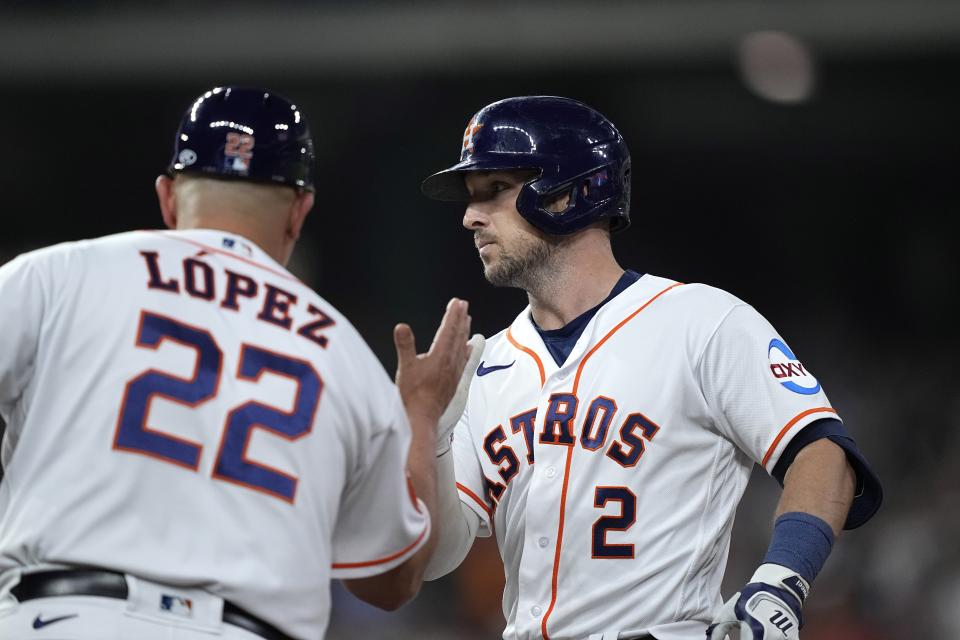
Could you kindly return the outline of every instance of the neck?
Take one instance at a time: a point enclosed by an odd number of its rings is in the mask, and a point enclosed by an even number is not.
[[[275,229],[266,229],[252,221],[245,216],[229,215],[203,214],[205,215],[181,216],[178,220],[177,229],[210,229],[228,232],[241,236],[254,243],[278,263],[285,266],[289,258],[289,252],[283,237],[279,236]]]
[[[561,328],[583,313],[601,303],[608,295],[624,272],[612,254],[608,239],[605,244],[576,248],[564,254],[560,263],[553,265],[550,276],[540,279],[537,285],[526,289],[533,319],[540,328],[549,330]]]

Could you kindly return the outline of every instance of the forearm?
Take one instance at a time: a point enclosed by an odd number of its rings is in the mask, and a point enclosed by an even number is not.
[[[424,503],[431,520],[431,529],[428,539],[418,551],[395,570],[394,580],[398,583],[398,589],[411,599],[415,596],[423,582],[424,572],[436,546],[441,527],[440,519],[436,517],[437,511],[437,489],[436,468],[434,458],[436,420],[408,411],[408,415],[411,425],[412,436],[407,465],[407,473],[415,494]]]
[[[810,589],[810,585],[828,558],[834,542],[843,526],[853,499],[856,478],[843,450],[828,439],[820,439],[812,442],[799,451],[785,475],[784,490],[776,511],[777,517],[770,545],[762,563],[744,587],[721,607],[708,630],[709,640],[720,640],[728,637],[728,633],[739,629],[740,637],[755,640],[769,640],[775,638],[798,640],[802,619],[802,607]]]
[[[839,536],[852,503],[856,481],[855,474],[848,462],[844,450],[826,438],[822,439],[809,444],[800,451],[788,470],[784,479],[784,489],[776,511],[776,517],[792,512],[803,512],[820,518],[829,525],[835,536]]]
[[[438,512],[437,503],[437,480],[435,456],[436,419],[408,412],[412,428],[412,437],[407,466],[410,481],[416,494],[424,503],[431,518],[431,532],[427,541],[416,555],[411,558],[412,563],[418,565],[420,577],[436,545],[442,522],[435,516]]]
[[[778,505],[772,538],[763,565],[776,565],[794,571],[810,585],[823,567],[842,528],[853,499],[855,476],[847,461],[845,452],[829,440],[821,439],[809,444],[798,453],[785,476],[784,491]]]
[[[415,337],[410,327],[402,323],[394,327],[394,339],[398,360],[396,382],[410,425],[411,440],[407,456],[407,475],[413,491],[423,503],[431,522],[430,536],[415,554],[398,566],[382,575],[345,582],[347,588],[360,599],[384,609],[395,609],[412,599],[420,589],[427,564],[435,549],[442,522],[437,516],[437,482],[435,460],[438,421],[445,413],[464,377],[471,348],[467,341],[470,324],[467,302],[453,298],[449,303],[429,352],[417,355]]]
[[[431,519],[431,532],[427,540],[417,552],[401,564],[388,572],[367,578],[345,580],[344,585],[355,596],[368,603],[385,610],[395,610],[416,596],[422,584],[426,567],[436,545],[440,523],[436,517],[436,476],[433,458],[434,447],[435,421],[408,411],[408,416],[411,424],[412,438],[407,460],[408,477],[415,493],[425,505]]]
[[[436,459],[437,477],[437,509],[434,521],[438,529],[436,550],[428,562],[425,574],[425,580],[435,580],[455,570],[463,560],[471,548],[480,525],[479,517],[470,509],[462,505],[456,485],[455,470],[452,451],[448,451]]]

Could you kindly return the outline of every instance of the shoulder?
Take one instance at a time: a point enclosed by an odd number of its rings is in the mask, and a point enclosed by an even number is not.
[[[670,321],[674,327],[695,327],[704,328],[715,327],[735,308],[748,305],[736,296],[724,290],[702,283],[684,283],[653,275],[647,274],[624,292],[624,301],[630,308],[649,305]]]
[[[674,303],[687,308],[693,308],[708,312],[715,312],[724,313],[735,307],[746,303],[734,295],[722,289],[703,283],[681,283],[671,291],[670,296]],[[665,282],[674,282],[661,278],[656,279]]]
[[[738,297],[724,290],[704,284],[694,283],[682,287],[682,291],[678,291],[678,300],[686,309],[696,312],[701,319],[715,331],[724,326],[727,331],[745,329],[751,330],[758,327],[765,332],[770,328],[769,322],[760,312],[751,305]]]
[[[75,267],[77,262],[81,260],[85,253],[89,251],[89,245],[97,241],[87,240],[60,243],[29,251],[18,255],[3,266],[5,271],[31,272],[43,276],[71,267]]]
[[[677,340],[686,345],[686,351],[694,361],[699,360],[708,344],[714,341],[718,332],[724,332],[748,330],[752,333],[759,326],[768,327],[767,323],[755,309],[738,297],[722,289],[702,283],[680,283],[653,276],[645,276],[638,284],[649,278],[645,291],[637,291],[637,302],[643,302],[661,296],[651,303],[651,311],[655,310],[654,317],[658,319],[662,337],[671,336],[670,340]]]
[[[97,238],[64,242],[39,249],[23,254],[18,257],[35,264],[54,265],[82,260],[98,254],[107,254],[118,251],[135,244],[142,244],[152,238],[150,232],[134,231],[110,235]]]

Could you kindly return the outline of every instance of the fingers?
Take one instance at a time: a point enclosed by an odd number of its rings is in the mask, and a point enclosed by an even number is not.
[[[404,323],[400,323],[395,326],[394,331],[394,341],[397,354],[398,364],[398,368],[402,367],[412,359],[416,358],[416,351],[415,338],[412,330],[410,326]]]
[[[741,627],[740,621],[726,621],[728,622],[717,623],[710,626],[707,630],[707,636],[708,640],[727,640],[728,634],[732,631]],[[751,636],[748,627],[747,635],[741,634],[743,640],[750,640]]]
[[[456,348],[455,359],[457,369],[462,370],[469,358],[471,348],[468,342],[468,338],[470,334],[470,329],[472,321],[472,317],[466,313],[466,307],[463,321],[459,323],[458,330],[453,343]]]
[[[470,330],[472,322],[472,317],[467,313],[464,320],[460,326],[460,330],[457,335],[455,344],[459,347],[457,354],[456,363],[457,368],[462,371],[466,366],[469,360],[472,348],[471,344],[467,341],[470,335]]]
[[[459,346],[465,343],[469,332],[470,318],[467,312],[468,308],[468,302],[453,297],[448,304],[442,320],[430,349],[430,353],[437,351],[457,354]]]

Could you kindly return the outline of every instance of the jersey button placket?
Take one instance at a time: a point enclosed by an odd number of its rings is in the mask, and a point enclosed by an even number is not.
[[[542,417],[537,422],[534,436],[536,452],[536,462],[531,471],[525,517],[526,529],[523,542],[526,551],[521,555],[518,580],[519,611],[527,611],[531,617],[525,616],[527,623],[517,620],[517,627],[520,637],[540,637],[540,624],[551,598],[551,578],[554,550],[552,533],[556,531],[561,489],[562,472],[566,454],[566,447],[542,444],[538,441],[543,428]],[[542,390],[538,410],[538,417],[545,415],[550,394],[560,390],[553,376],[548,376],[546,384]]]

